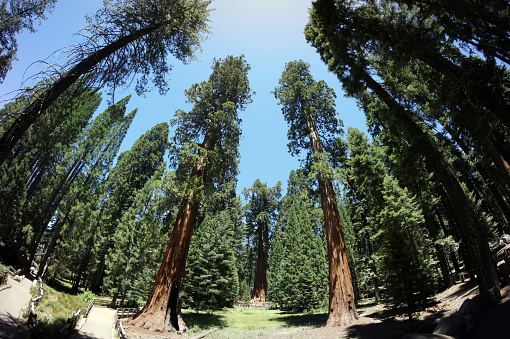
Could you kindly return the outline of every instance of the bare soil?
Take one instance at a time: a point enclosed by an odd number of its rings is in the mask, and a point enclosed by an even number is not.
[[[478,288],[475,282],[469,281],[455,285],[435,296],[435,305],[421,312],[414,314],[412,327],[406,315],[389,315],[390,311],[381,304],[372,305],[367,308],[360,308],[358,320],[345,327],[330,328],[321,326],[309,328],[301,328],[294,326],[284,327],[272,331],[267,335],[251,333],[236,333],[235,338],[266,337],[282,339],[299,338],[361,338],[365,339],[380,338],[399,338],[407,332],[432,333],[437,323],[440,319],[454,316],[465,299],[472,298],[478,294]],[[200,338],[201,333],[186,333],[182,334],[172,333],[155,333],[144,329],[127,327],[126,331],[130,338],[156,339],[167,338]],[[221,330],[207,335],[216,338],[223,338]],[[510,292],[510,289],[508,285],[501,290],[502,297]],[[224,337],[232,337],[231,333]]]

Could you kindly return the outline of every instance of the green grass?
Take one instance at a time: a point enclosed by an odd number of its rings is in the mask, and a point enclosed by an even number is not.
[[[190,310],[183,310],[183,317],[189,330],[193,332],[202,332],[220,325],[222,329],[211,334],[210,338],[236,338],[266,336],[275,331],[285,329],[290,332],[294,333],[322,325],[326,322],[327,317],[327,313],[291,313],[278,310],[270,310],[263,308],[235,308],[219,311],[197,313]]]
[[[88,305],[88,295],[81,293],[70,293],[68,288],[58,282],[54,282],[51,287],[47,285],[44,285],[44,297],[36,309],[38,322],[45,334],[51,336],[56,336],[58,332],[66,323],[68,318],[71,318],[74,313],[81,307],[83,313]],[[38,294],[38,288],[35,288],[32,293],[36,295]]]

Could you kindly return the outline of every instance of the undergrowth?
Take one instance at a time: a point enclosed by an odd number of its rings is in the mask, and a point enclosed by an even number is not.
[[[51,337],[58,337],[58,332],[66,323],[68,318],[71,318],[76,311],[81,308],[83,313],[87,307],[89,302],[94,296],[90,292],[70,294],[66,288],[62,288],[58,282],[53,284],[53,288],[47,285],[44,285],[44,296],[42,300],[36,308],[38,323],[45,334]],[[34,294],[38,294],[37,289]]]

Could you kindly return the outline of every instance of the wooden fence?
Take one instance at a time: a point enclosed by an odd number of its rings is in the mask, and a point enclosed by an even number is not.
[[[76,313],[74,313],[72,317],[67,319],[67,323],[59,330],[59,338],[63,338],[70,334],[76,327],[81,315],[81,309],[78,309]]]

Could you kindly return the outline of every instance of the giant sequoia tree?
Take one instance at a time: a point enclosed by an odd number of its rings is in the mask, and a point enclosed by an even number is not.
[[[182,279],[185,273],[185,264],[199,208],[204,194],[210,194],[220,185],[231,180],[237,175],[238,153],[241,120],[238,116],[238,111],[244,109],[251,101],[251,92],[247,75],[250,68],[243,57],[228,57],[224,59],[215,60],[212,67],[213,71],[208,80],[194,85],[186,92],[189,102],[195,104],[190,112],[178,111],[172,123],[177,128],[173,141],[175,146],[172,157],[173,165],[179,165],[177,176],[188,177],[182,189],[182,200],[166,251],[153,287],[142,313],[131,322],[135,325],[142,326],[154,331],[180,331],[184,326],[180,318],[179,293]]]
[[[337,201],[332,182],[333,171],[328,160],[328,151],[333,152],[332,146],[341,130],[341,124],[336,117],[334,102],[335,95],[332,89],[328,87],[324,81],[315,82],[309,71],[309,65],[302,61],[294,61],[287,64],[274,93],[282,107],[282,111],[285,119],[289,125],[288,137],[290,142],[288,146],[291,154],[296,155],[303,149],[307,154],[307,160],[312,163],[312,170],[315,174],[319,184],[328,250],[329,274],[329,310],[327,326],[338,326],[345,325],[358,318],[354,303],[354,294],[344,237],[339,214]]]
[[[274,188],[268,188],[266,183],[262,183],[260,179],[256,179],[251,188],[242,190],[248,202],[246,209],[246,217],[250,235],[256,235],[255,243],[257,247],[257,260],[255,277],[252,295],[251,297],[261,301],[265,301],[267,292],[267,272],[269,241],[269,235],[272,224],[276,221],[276,216],[279,200],[281,197],[281,182],[278,182]]]
[[[480,292],[499,285],[493,260],[490,253],[483,225],[472,204],[441,149],[439,143],[421,117],[415,112],[421,106],[411,104],[407,98],[402,98],[392,84],[384,78],[381,83],[372,74],[384,75],[377,66],[382,65],[376,62],[378,54],[376,49],[367,48],[367,46],[374,47],[366,39],[370,34],[354,24],[359,21],[349,19],[364,6],[350,6],[346,3],[332,0],[319,0],[314,3],[305,33],[308,41],[315,47],[330,70],[336,74],[346,90],[347,94],[356,98],[364,109],[377,112],[376,117],[391,134],[408,142],[415,147],[414,151],[422,154],[442,185],[460,222],[460,230],[464,236],[471,261],[477,273]]]
[[[157,0],[148,1],[138,0],[117,0],[105,2],[105,7],[89,18],[89,24],[84,30],[85,41],[71,49],[68,62],[58,73],[55,80],[42,88],[36,98],[19,112],[12,113],[18,117],[3,134],[0,140],[0,163],[3,163],[13,148],[27,130],[65,90],[81,78],[86,83],[86,87],[97,87],[108,86],[114,88],[131,84],[137,75],[136,92],[141,93],[148,89],[149,77],[162,94],[166,91],[165,75],[170,69],[166,58],[169,53],[184,62],[193,59],[195,50],[199,48],[203,33],[207,31],[208,6],[210,2],[201,0],[173,0],[169,1]]]

